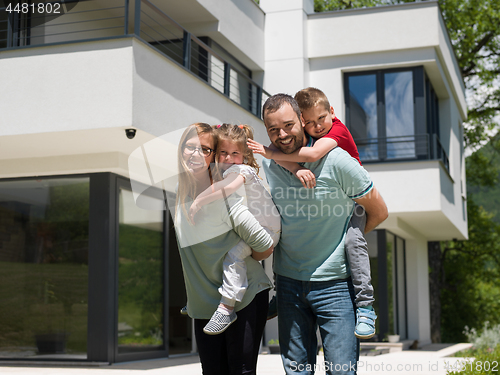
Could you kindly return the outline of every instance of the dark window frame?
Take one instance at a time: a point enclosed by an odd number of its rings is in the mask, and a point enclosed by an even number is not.
[[[364,164],[386,162],[402,162],[417,160],[422,160],[443,159],[444,166],[447,168],[446,156],[442,157],[437,149],[436,143],[439,143],[439,100],[432,85],[425,72],[423,66],[370,70],[355,72],[348,72],[344,73],[344,96],[346,113],[345,118],[346,126],[350,131],[352,127],[351,122],[349,83],[349,77],[371,75],[376,75],[377,114],[378,152],[378,159],[366,160],[361,159]],[[386,121],[385,84],[384,77],[386,73],[412,72],[413,82],[414,130],[415,144],[415,157],[405,158],[387,158],[387,140],[386,132],[387,126]]]

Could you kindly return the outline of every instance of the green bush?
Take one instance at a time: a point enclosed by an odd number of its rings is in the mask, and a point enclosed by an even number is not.
[[[450,361],[447,374],[458,374],[462,375],[479,374],[490,374],[500,372],[500,345],[497,345],[495,349],[490,348],[481,350],[478,351],[473,361],[457,360],[454,362]]]
[[[466,325],[464,332],[469,342],[473,344],[473,348],[481,350],[485,350],[495,348],[500,345],[500,324],[490,327],[488,321],[485,321],[483,329],[479,334],[475,328],[470,329]]]

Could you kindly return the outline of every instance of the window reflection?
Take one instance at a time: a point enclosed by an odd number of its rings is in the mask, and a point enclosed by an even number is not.
[[[384,73],[385,93],[386,129],[387,140],[387,158],[391,159],[398,158],[411,158],[415,157],[415,137],[413,87],[413,75],[411,71],[406,72]]]
[[[118,322],[118,353],[127,353],[164,349],[164,340],[163,333],[164,329],[163,318],[164,314],[163,283],[163,211],[157,210],[145,210],[136,206],[132,191],[120,189],[119,196],[119,249]],[[152,206],[156,204],[161,206],[163,202],[157,198],[143,196],[151,201]]]
[[[86,359],[87,345],[88,259],[89,193],[89,178],[66,178],[62,179],[44,179],[0,182],[0,356],[10,358],[28,358],[32,357]]]
[[[350,124],[350,130],[356,142],[361,160],[375,160],[379,158],[378,152],[377,107],[376,84],[376,74],[370,74],[370,75],[350,76],[349,81]]]

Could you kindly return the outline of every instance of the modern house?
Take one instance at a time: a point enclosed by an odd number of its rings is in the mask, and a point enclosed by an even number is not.
[[[0,189],[0,358],[7,360],[54,360],[110,363],[188,354],[196,351],[191,320],[178,312],[186,302],[181,267],[170,212],[137,206],[138,195],[152,207],[163,207],[164,196],[173,197],[175,186],[169,178],[176,173],[177,142],[185,127],[193,122],[222,123],[247,123],[255,128],[257,141],[268,142],[260,114],[262,103],[269,95],[283,91],[290,94],[310,85],[324,90],[340,119],[349,127],[358,145],[362,161],[388,205],[390,218],[368,236],[374,285],[376,289],[379,341],[388,333],[398,333],[402,339],[430,342],[430,321],[427,242],[467,238],[467,227],[462,122],[466,119],[465,89],[437,1],[315,14],[312,0],[241,0],[80,0],[29,6],[26,11],[0,7]],[[276,319],[267,325],[264,342],[277,338]],[[271,261],[264,262],[270,273]]]

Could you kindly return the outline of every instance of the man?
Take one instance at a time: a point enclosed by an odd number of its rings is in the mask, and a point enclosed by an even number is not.
[[[279,339],[283,363],[287,374],[308,374],[314,372],[317,348],[316,327],[320,330],[325,356],[325,369],[327,374],[354,374],[359,352],[359,342],[353,334],[356,322],[353,286],[344,250],[345,235],[355,202],[364,207],[367,217],[365,232],[369,232],[387,218],[387,207],[375,188],[367,172],[346,152],[337,146],[320,160],[310,163],[303,163],[304,167],[312,171],[316,177],[316,188],[307,190],[292,173],[272,161],[264,160],[264,168],[274,201],[282,217],[282,233],[280,241],[275,250],[274,270],[277,275],[277,291]],[[295,100],[287,94],[277,94],[267,100],[263,108],[263,116],[268,135],[273,145],[284,153],[288,154],[313,144],[313,140],[304,133],[300,110]]]

